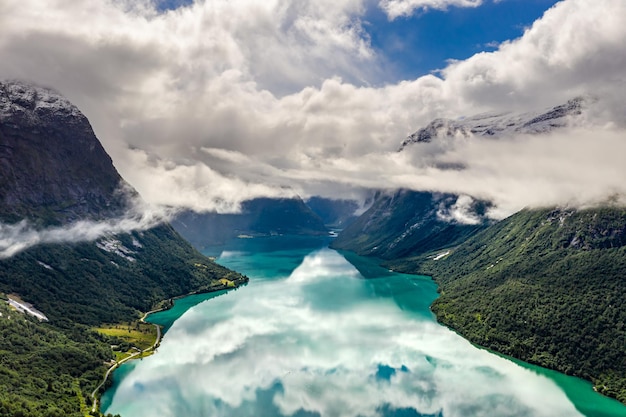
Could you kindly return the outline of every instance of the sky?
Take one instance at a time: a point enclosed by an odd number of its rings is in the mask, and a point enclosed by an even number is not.
[[[453,193],[493,201],[492,217],[500,218],[528,206],[596,204],[609,198],[623,202],[626,174],[624,133],[626,85],[626,4],[623,0],[321,0],[195,0],[94,0],[86,3],[67,0],[5,0],[0,3],[0,79],[22,78],[58,90],[82,110],[122,176],[151,204],[220,212],[236,212],[243,200],[263,196],[319,195],[336,198],[362,198],[368,190],[404,188]],[[570,127],[543,137],[518,136],[496,140],[467,138],[396,152],[403,139],[436,118],[456,118],[486,112],[531,111],[549,108],[581,95],[591,98],[592,106]],[[453,161],[461,170],[443,170],[441,162]]]

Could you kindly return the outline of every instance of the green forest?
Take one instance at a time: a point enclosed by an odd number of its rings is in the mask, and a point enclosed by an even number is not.
[[[433,260],[436,252],[390,263],[395,270],[432,275],[440,287],[440,296],[431,307],[440,322],[454,329],[474,343],[528,362],[591,380],[598,391],[626,402],[626,210],[615,208],[582,210],[524,210],[480,232],[452,250],[450,254],[438,260]]]
[[[77,325],[63,329],[10,309],[8,303],[0,302],[0,392],[0,416],[28,417],[33,416],[57,417],[72,416],[84,416],[86,407],[91,405],[89,394],[99,384],[106,369],[104,363],[113,359],[109,342],[87,328]]]
[[[114,355],[111,345],[125,344],[122,340],[95,332],[92,328],[104,324],[127,323],[138,319],[140,314],[176,296],[197,292],[206,292],[244,284],[247,278],[211,262],[180,237],[170,226],[164,225],[149,230],[105,237],[93,242],[36,246],[9,259],[0,261],[0,292],[5,294],[0,302],[0,417],[21,417],[84,416],[91,412],[91,393],[101,381]],[[44,322],[11,309],[6,301],[6,294],[16,294],[45,314],[50,321]]]

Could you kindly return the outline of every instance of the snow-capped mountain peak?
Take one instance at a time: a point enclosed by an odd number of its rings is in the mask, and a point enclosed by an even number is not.
[[[576,118],[581,116],[592,100],[587,97],[578,97],[568,101],[567,103],[539,111],[521,113],[507,112],[482,113],[471,117],[461,118],[455,120],[438,118],[409,136],[402,142],[399,151],[412,144],[423,142],[430,142],[436,138],[481,136],[500,137],[511,136],[517,134],[541,134],[573,124]]]

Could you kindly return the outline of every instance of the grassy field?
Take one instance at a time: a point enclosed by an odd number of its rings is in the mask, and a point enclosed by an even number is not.
[[[94,328],[95,331],[120,340],[127,343],[132,347],[135,347],[141,350],[149,348],[155,343],[157,335],[156,329],[153,325],[137,321],[129,324],[106,325],[101,327]],[[125,356],[120,356],[119,359],[121,359]]]

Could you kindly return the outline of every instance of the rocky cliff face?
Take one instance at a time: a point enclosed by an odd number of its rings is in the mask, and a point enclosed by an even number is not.
[[[85,323],[115,322],[132,318],[137,310],[147,311],[161,300],[192,291],[206,291],[226,287],[220,278],[226,278],[237,286],[247,279],[214,263],[199,253],[166,223],[146,229],[134,230],[130,225],[116,233],[94,234],[89,238],[67,236],[32,246],[0,259],[0,292],[15,293],[43,309],[52,322],[70,320]],[[53,230],[68,230],[72,227],[46,228],[51,225],[64,225],[79,220],[105,221],[125,215],[137,193],[120,177],[84,115],[72,104],[56,92],[19,82],[0,82],[0,224],[26,219],[44,234]],[[11,234],[10,228],[0,228],[0,244]],[[28,241],[33,239],[30,235],[13,239]]]
[[[86,117],[71,103],[54,91],[20,82],[0,82],[0,221],[12,223],[24,218],[41,225],[64,224],[79,219],[90,219],[97,220],[122,214],[128,207],[129,197],[135,192],[123,190],[124,182],[113,166],[112,162],[96,137]]]

